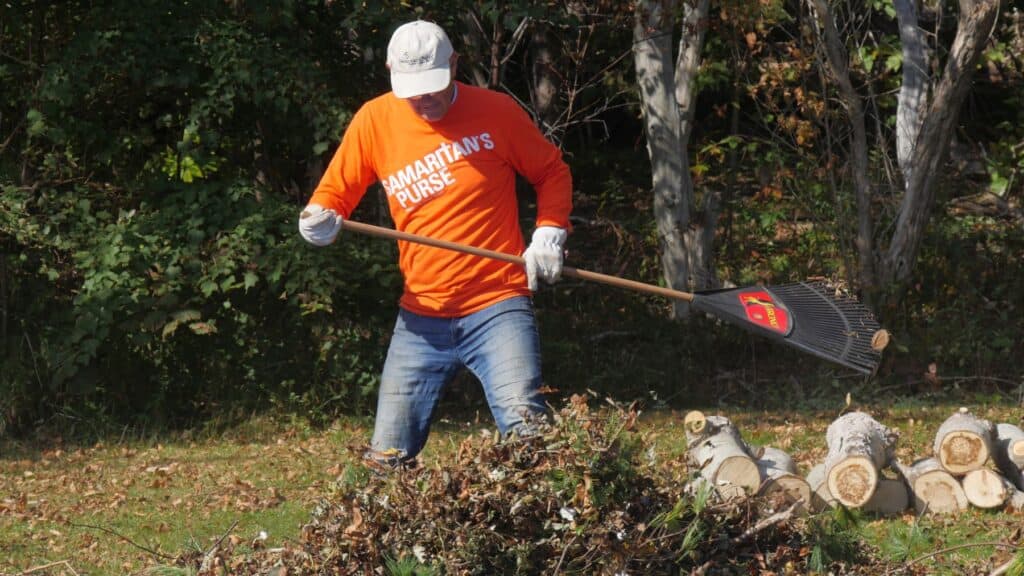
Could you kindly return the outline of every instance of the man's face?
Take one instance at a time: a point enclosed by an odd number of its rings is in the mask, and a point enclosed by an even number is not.
[[[448,84],[450,85],[441,91],[408,98],[406,100],[413,109],[416,114],[428,122],[435,122],[441,120],[446,114],[451,106],[451,102],[454,89],[454,84]]]
[[[455,90],[454,81],[458,58],[458,54],[453,52],[450,62],[451,79],[448,86],[440,91],[412,97],[405,99],[417,115],[429,122],[435,122],[441,120],[447,113],[452,104],[452,98]]]

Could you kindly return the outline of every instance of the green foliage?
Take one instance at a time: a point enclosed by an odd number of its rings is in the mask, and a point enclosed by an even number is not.
[[[1005,573],[1008,576],[1024,576],[1024,550],[1019,550],[1014,556],[1012,561]]]
[[[390,576],[432,576],[439,573],[437,570],[418,561],[415,557],[403,556],[397,559],[389,555],[385,555],[385,568]]]
[[[337,140],[353,108],[376,89],[371,81],[337,92],[336,76],[372,77],[337,26],[343,7],[311,2],[280,4],[206,2],[196,6],[122,2],[115,7],[75,2],[60,14],[42,5],[12,10],[33,34],[9,36],[15,71],[5,68],[4,76],[37,77],[21,98],[5,92],[0,119],[21,112],[26,127],[9,142],[22,152],[21,164],[0,163],[0,255],[5,289],[0,422],[21,427],[48,411],[74,418],[104,415],[118,420],[136,414],[146,423],[158,425],[218,412],[226,406],[239,413],[271,403],[328,416],[340,406],[363,407],[374,389],[382,354],[380,344],[399,284],[390,249],[370,249],[358,239],[319,252],[303,244],[294,231],[295,213],[310,184],[308,172]],[[51,58],[35,63],[26,58],[44,52]]]
[[[859,532],[861,521],[856,511],[848,509],[843,506],[838,506],[808,520],[808,535],[811,551],[806,563],[809,571],[816,573],[826,573],[835,562],[854,563],[861,557],[861,538]]]
[[[388,88],[382,53],[396,23],[421,16],[442,22],[459,45],[461,80],[493,82],[529,104],[535,87],[532,36],[542,30],[552,45],[560,92],[549,130],[564,145],[576,182],[572,263],[653,283],[663,282],[630,55],[632,4],[602,2],[583,8],[536,0],[509,2],[299,1],[84,2],[0,4],[0,433],[40,423],[79,425],[89,430],[131,422],[162,425],[211,414],[226,418],[262,407],[309,412],[322,422],[338,410],[366,410],[374,390],[400,284],[391,246],[347,237],[330,249],[314,250],[297,241],[293,221],[353,113],[365,99]],[[835,85],[818,73],[816,48],[796,5],[775,2],[714,4],[700,70],[690,158],[697,196],[723,193],[715,251],[718,276],[738,284],[785,281],[815,276],[856,279],[856,206],[849,184],[844,111],[835,104]],[[666,302],[567,282],[535,295],[544,338],[545,377],[556,387],[576,391],[586,387],[672,403],[699,395],[728,396],[713,383],[717,373],[747,367],[757,342],[702,317],[685,328],[666,320]],[[936,214],[902,309],[892,313],[899,358],[936,359],[946,369],[1004,379],[1019,373],[1022,337],[1016,323],[1022,229],[1012,210],[992,216]],[[976,150],[981,172],[950,173],[938,203],[985,191],[1012,207],[1021,187],[1024,161],[1019,32],[1006,20],[991,37],[956,142]],[[880,232],[891,228],[899,197],[890,148],[902,59],[891,2],[878,0],[838,17],[866,35],[847,38],[854,84],[870,94],[871,177],[881,184],[871,208]],[[359,216],[383,222],[371,190]],[[493,50],[503,55],[491,70]]]
[[[897,523],[890,526],[888,530],[888,538],[883,541],[882,552],[897,562],[905,562],[920,556],[935,548],[934,541],[919,527],[919,522],[915,520],[912,524]]]

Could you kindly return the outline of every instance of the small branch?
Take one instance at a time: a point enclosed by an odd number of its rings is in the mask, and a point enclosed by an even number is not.
[[[802,500],[797,500],[787,508],[768,517],[761,520],[752,527],[748,529],[741,534],[736,536],[729,540],[729,548],[734,547],[748,541],[759,533],[768,528],[786,521],[792,517],[797,506],[803,503]]]
[[[908,566],[931,558],[937,556],[962,549],[978,547],[999,547],[1013,550],[1017,550],[1021,548],[1020,546],[999,542],[983,542],[981,543],[966,543],[942,549],[919,557],[909,561],[904,566]]]
[[[41,66],[30,61],[25,60],[4,51],[0,49],[0,56],[10,60],[28,68],[37,69],[35,70],[40,70],[43,68]]]
[[[636,335],[636,332],[632,331],[614,330],[611,330],[595,334],[589,337],[589,342],[597,342],[614,337],[624,337]]]
[[[565,559],[566,555],[568,551],[578,538],[578,535],[574,535],[572,539],[567,543],[552,574],[557,576]]]
[[[62,565],[75,576],[79,576],[70,564],[69,560],[63,560],[31,568],[19,573],[19,576],[25,575]]]
[[[792,517],[797,506],[803,503],[802,498],[793,503],[787,508],[763,519],[740,534],[730,539],[719,552],[724,552],[732,548],[747,542],[761,532],[775,525],[779,524],[788,520]],[[715,559],[710,559],[690,573],[693,575],[701,575],[714,565]]]
[[[5,140],[0,145],[0,154],[7,148],[24,125],[25,123],[25,119],[22,119],[14,128]]]
[[[217,552],[221,544],[228,535],[232,532],[239,522],[240,521],[236,519],[231,525],[205,553],[203,561],[199,569],[199,573],[203,573],[210,569]]]
[[[101,526],[82,523],[69,522],[68,524],[75,527],[95,529],[109,534],[119,538],[138,549],[164,560],[175,560],[175,557],[164,554],[160,552],[139,544],[120,533],[111,529]]]

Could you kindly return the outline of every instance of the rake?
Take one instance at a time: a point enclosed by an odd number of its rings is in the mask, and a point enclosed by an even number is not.
[[[840,294],[822,282],[800,282],[775,286],[757,286],[704,291],[690,293],[576,268],[564,266],[562,272],[564,276],[595,282],[687,302],[694,308],[764,336],[824,359],[866,374],[874,373],[889,339],[889,333],[880,327],[873,314],[854,298]],[[522,257],[348,220],[344,220],[342,226],[346,230],[380,238],[412,242],[522,265],[526,263]]]

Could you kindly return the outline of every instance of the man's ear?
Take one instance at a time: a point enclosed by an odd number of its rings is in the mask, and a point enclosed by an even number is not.
[[[453,82],[456,78],[457,71],[457,67],[459,55],[457,52],[453,52],[450,58],[450,65],[451,79]]]

